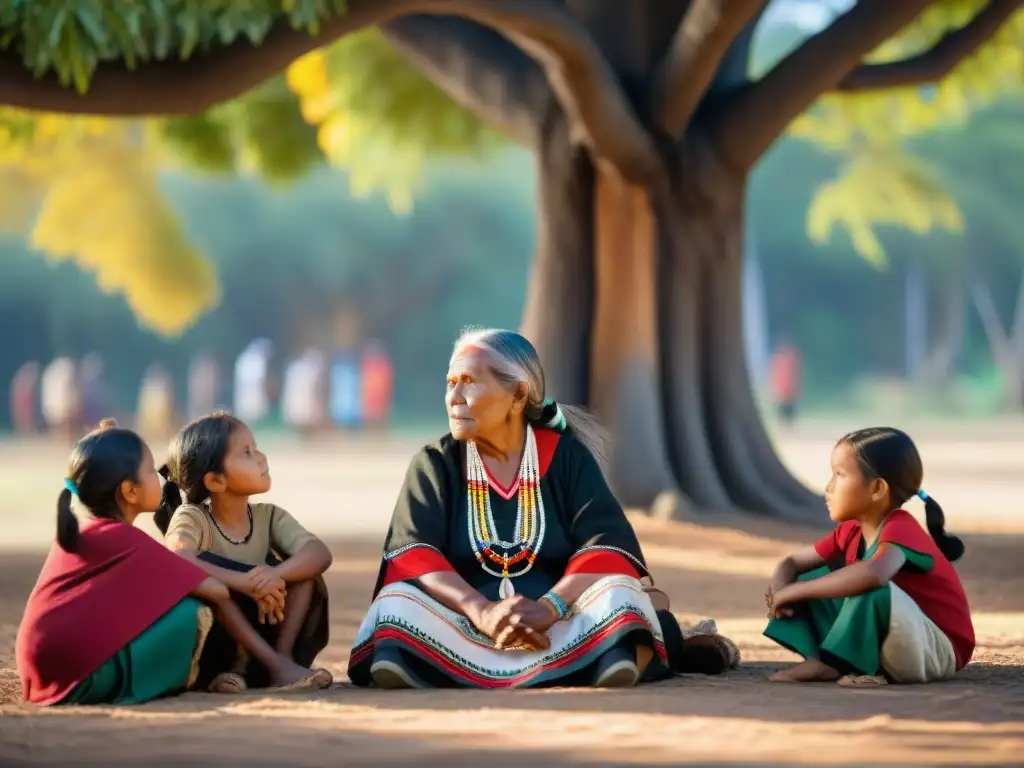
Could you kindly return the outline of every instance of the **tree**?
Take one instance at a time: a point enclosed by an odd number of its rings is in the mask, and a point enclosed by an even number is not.
[[[505,136],[534,149],[539,173],[539,239],[522,327],[542,351],[554,396],[594,407],[617,434],[610,475],[624,504],[740,508],[789,517],[820,517],[820,500],[793,477],[777,457],[758,413],[744,363],[740,323],[744,189],[749,170],[796,118],[824,94],[912,86],[939,80],[999,31],[1021,5],[1017,0],[861,0],[802,42],[759,78],[748,77],[751,43],[765,0],[693,0],[682,2],[599,0],[350,0],[329,9],[317,0],[188,3],[124,0],[116,13],[96,2],[13,3],[0,19],[8,49],[0,60],[0,103],[27,109],[128,116],[191,115],[238,96],[276,73],[300,56],[376,24],[393,46],[443,92]],[[377,116],[389,113],[386,83],[353,92],[343,86],[356,72],[351,68],[340,77],[343,103],[362,98]],[[303,112],[321,127],[321,147],[334,104],[306,99]],[[356,147],[344,121],[333,121],[337,145]],[[896,53],[881,45],[900,35]],[[328,77],[322,91],[339,94]]]

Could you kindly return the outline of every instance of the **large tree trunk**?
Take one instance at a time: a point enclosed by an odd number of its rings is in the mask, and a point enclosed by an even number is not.
[[[564,120],[549,121],[538,157],[538,241],[532,273],[529,281],[521,330],[537,346],[546,374],[548,395],[565,402],[583,404],[589,401],[588,379],[590,341],[594,295],[593,167],[587,154],[572,146]]]
[[[781,461],[764,426],[751,383],[744,346],[742,317],[743,249],[743,204],[745,196],[745,180],[735,179],[733,187],[720,193],[722,199],[732,201],[706,223],[711,229],[711,249],[700,254],[704,268],[703,293],[704,307],[702,328],[704,335],[703,354],[707,362],[705,380],[705,410],[719,470],[734,502],[746,509],[763,512],[790,519],[821,519],[823,501],[794,477]]]
[[[742,306],[742,242],[744,179],[724,176],[715,177],[716,190],[709,194],[648,193],[598,169],[592,172],[591,209],[578,203],[580,175],[573,176],[573,207],[546,210],[542,234],[523,328],[539,347],[546,367],[557,372],[552,378],[573,384],[557,394],[586,392],[586,398],[575,401],[591,406],[614,435],[608,478],[625,506],[647,508],[671,498],[677,511],[691,507],[710,512],[740,509],[797,520],[827,521],[821,500],[792,476],[779,459],[764,426],[753,393],[744,352]],[[551,266],[551,249],[555,243],[570,243],[569,253],[559,252],[582,270],[582,280],[569,279]],[[578,342],[583,334],[589,336],[589,380],[581,384],[570,375],[588,348]],[[551,175],[551,164],[541,162],[541,190],[564,189],[568,181]],[[593,320],[585,325],[580,307],[585,305]],[[587,285],[593,285],[593,298],[580,296]]]
[[[662,425],[663,411],[660,389],[660,350],[658,326],[656,233],[651,203],[646,192],[600,171],[595,188],[596,299],[591,352],[590,404],[615,436],[610,458],[610,472],[621,501],[630,506],[649,507],[660,493],[674,491],[675,483],[668,461]]]

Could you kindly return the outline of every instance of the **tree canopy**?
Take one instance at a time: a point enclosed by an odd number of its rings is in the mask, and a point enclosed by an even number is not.
[[[220,173],[253,173],[279,183],[298,177],[324,159],[346,169],[354,193],[385,189],[394,211],[408,211],[424,164],[432,155],[478,155],[522,136],[516,124],[500,124],[468,97],[457,105],[440,87],[453,69],[436,67],[441,50],[488,50],[488,61],[538,60],[544,69],[544,87],[532,80],[515,90],[489,70],[455,73],[476,92],[505,87],[504,98],[540,99],[559,92],[559,73],[576,60],[564,57],[552,63],[549,49],[560,45],[581,60],[591,50],[561,3],[529,0],[247,0],[52,0],[44,3],[13,0],[0,11],[0,160],[3,226],[30,231],[30,242],[53,259],[69,259],[94,272],[103,290],[122,292],[144,326],[175,335],[216,303],[219,292],[215,272],[189,241],[156,184],[159,169],[184,166]],[[958,207],[943,188],[941,173],[910,153],[910,138],[958,123],[980,105],[1020,88],[1024,56],[1024,17],[1016,0],[934,0],[888,41],[790,129],[842,157],[841,176],[821,187],[808,212],[810,235],[823,240],[836,225],[846,228],[859,253],[878,262],[885,256],[874,227],[892,224],[919,232],[962,226]],[[879,17],[883,3],[863,0],[833,24],[838,36],[860,6]],[[601,121],[588,120],[589,103],[573,103],[584,141]],[[765,78],[800,61],[788,56],[765,65]],[[692,1],[694,24],[717,2]],[[800,44],[797,53],[826,42],[823,32]],[[522,78],[533,78],[536,69],[518,67]],[[617,151],[633,151],[623,143],[608,142]]]
[[[975,53],[957,61],[954,48],[973,25],[986,22],[985,12],[996,6],[980,0],[936,3],[901,35],[885,43],[869,59],[874,62],[904,60],[937,51],[941,58],[934,83],[914,83],[891,89],[873,91],[871,79],[848,83],[848,92],[826,95],[816,107],[791,124],[790,134],[812,141],[844,159],[840,176],[821,185],[808,211],[808,232],[813,241],[824,242],[834,227],[845,228],[857,252],[877,265],[885,262],[885,252],[875,230],[879,226],[897,226],[921,235],[937,228],[959,233],[963,227],[963,215],[947,188],[942,170],[915,154],[908,142],[929,132],[962,129],[972,112],[1002,97],[1024,95],[1024,14],[1018,12],[999,27]],[[993,14],[992,25],[1000,20]]]

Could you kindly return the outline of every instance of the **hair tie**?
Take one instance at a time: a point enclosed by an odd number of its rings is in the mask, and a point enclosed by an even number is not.
[[[544,401],[544,408],[542,416],[544,420],[543,427],[548,428],[560,433],[566,431],[566,421],[562,410],[554,400],[549,399]]]
[[[69,478],[65,478],[63,482],[64,488],[68,491],[73,495],[77,497],[78,495],[78,489],[75,483]]]
[[[917,493],[918,498],[924,502],[928,501],[930,497],[922,488]]]

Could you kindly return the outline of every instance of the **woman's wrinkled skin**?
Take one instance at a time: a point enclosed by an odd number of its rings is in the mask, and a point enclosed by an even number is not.
[[[489,471],[506,487],[513,483],[518,473],[525,437],[524,411],[526,403],[526,384],[512,388],[500,381],[491,368],[485,352],[473,347],[468,347],[453,359],[448,373],[445,403],[451,432],[458,441],[475,441]]]

